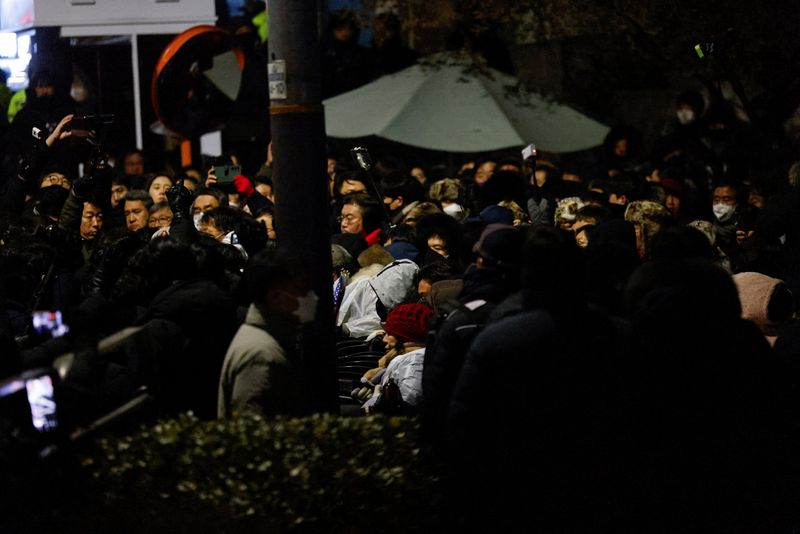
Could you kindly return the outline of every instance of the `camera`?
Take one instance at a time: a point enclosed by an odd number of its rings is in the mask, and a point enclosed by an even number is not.
[[[71,131],[71,138],[73,143],[80,143],[84,141],[91,145],[99,146],[98,137],[102,138],[105,131],[114,121],[114,116],[110,114],[102,114],[98,115],[90,115],[73,117],[64,127],[64,131]]]
[[[365,171],[370,171],[373,165],[370,154],[366,148],[362,147],[355,147],[351,149],[351,154],[353,158],[360,168]]]
[[[67,130],[73,131],[73,135],[80,135],[76,132],[95,132],[100,129],[110,126],[114,121],[114,114],[99,114],[97,115],[74,116],[64,127]]]
[[[521,152],[523,161],[527,163],[534,162],[538,157],[538,150],[534,144],[530,144],[524,148]]]

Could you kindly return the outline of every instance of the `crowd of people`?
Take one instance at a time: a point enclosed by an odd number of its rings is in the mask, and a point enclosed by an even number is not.
[[[362,376],[348,382],[340,401],[368,412],[419,415],[427,445],[447,463],[453,525],[492,528],[542,524],[589,531],[628,524],[647,531],[670,531],[690,523],[726,531],[780,528],[796,523],[794,497],[800,488],[794,448],[798,443],[800,327],[795,319],[800,283],[800,164],[776,151],[756,161],[745,148],[759,133],[723,101],[707,106],[701,94],[688,92],[677,97],[675,115],[647,159],[639,155],[635,130],[612,128],[598,156],[579,163],[544,154],[527,159],[468,158],[458,169],[410,167],[393,155],[380,155],[370,175],[347,157],[328,156],[333,304],[340,349],[357,340],[372,357]],[[301,261],[281,247],[281,221],[276,219],[271,154],[257,173],[223,178],[236,162],[236,153],[213,160],[206,169],[188,167],[176,172],[148,172],[148,154],[133,150],[114,159],[91,144],[69,114],[18,151],[22,158],[2,179],[0,202],[0,375],[5,379],[34,368],[51,367],[59,356],[72,351],[74,360],[57,392],[66,425],[81,426],[125,403],[146,386],[163,416],[190,410],[202,418],[227,418],[246,413],[302,415],[309,412],[308,372],[299,342],[319,303]],[[61,310],[71,332],[54,338],[33,330],[32,311]],[[136,332],[112,350],[98,351],[97,340],[135,325]]]

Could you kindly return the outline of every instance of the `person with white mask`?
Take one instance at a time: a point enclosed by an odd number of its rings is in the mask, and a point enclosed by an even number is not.
[[[705,101],[702,95],[695,91],[685,91],[676,97],[675,106],[675,116],[679,125],[685,127],[696,123],[701,117],[705,108]]]
[[[702,94],[694,90],[688,90],[680,93],[675,99],[671,117],[663,127],[660,136],[653,149],[654,158],[658,160],[679,155],[688,157],[704,159],[707,155],[707,148],[701,141],[704,123],[704,112],[707,105]]]
[[[459,201],[463,196],[461,189],[460,181],[451,178],[445,178],[434,183],[431,187],[429,193],[429,197],[440,204],[443,212],[460,222],[466,219],[469,214],[467,210]]]
[[[219,207],[228,205],[227,195],[216,189],[208,188],[204,187],[195,192],[195,197],[191,207],[192,218],[195,226],[199,231],[202,215],[206,212]]]
[[[713,189],[712,204],[712,210],[717,224],[725,225],[734,220],[738,210],[738,202],[737,191],[733,185],[725,184],[721,184]]]
[[[310,290],[301,261],[285,251],[277,249],[266,249],[254,256],[248,264],[244,277],[248,290],[253,300],[248,309],[244,324],[239,328],[226,353],[219,382],[218,418],[228,418],[247,413],[266,415],[303,415],[307,413],[309,394],[305,371],[297,350],[298,335],[302,326],[315,319],[318,297]]]
[[[722,182],[715,186],[712,192],[712,203],[713,223],[716,236],[716,243],[731,260],[734,272],[738,272],[744,268],[746,263],[754,259],[756,252],[756,244],[753,238],[756,215],[753,208],[740,201],[740,186],[734,183]]]

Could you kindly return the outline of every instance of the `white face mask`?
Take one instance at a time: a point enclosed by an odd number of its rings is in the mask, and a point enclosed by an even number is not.
[[[455,203],[453,203],[443,206],[443,211],[448,215],[458,220],[460,220],[464,212],[464,208],[459,204]]]
[[[193,222],[196,229],[199,230],[202,217],[203,213],[197,213],[192,216],[193,218]]]
[[[88,97],[88,92],[85,86],[81,85],[72,85],[70,91],[70,96],[76,101],[80,103],[84,102]]]
[[[297,317],[301,324],[306,324],[312,322],[315,316],[318,300],[318,296],[312,291],[308,291],[305,296],[297,297],[298,307],[292,313]]]
[[[735,212],[736,207],[731,205],[723,204],[713,204],[712,209],[714,215],[719,222],[722,223],[729,221],[733,216]]]
[[[676,112],[677,118],[681,125],[687,125],[695,120],[695,114],[693,110],[689,109],[681,109]]]

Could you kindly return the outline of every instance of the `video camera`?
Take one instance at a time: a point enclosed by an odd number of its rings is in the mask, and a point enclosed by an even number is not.
[[[73,136],[78,137],[89,137],[111,126],[114,122],[114,114],[98,114],[96,115],[75,116],[64,126],[64,130],[71,131]]]

